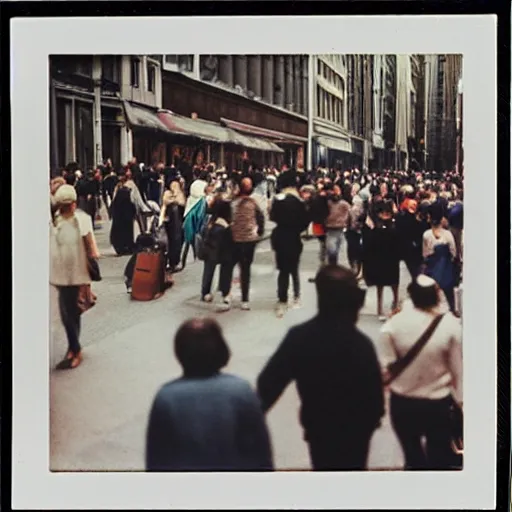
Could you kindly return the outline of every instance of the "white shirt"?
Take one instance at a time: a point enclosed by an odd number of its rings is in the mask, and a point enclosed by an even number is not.
[[[390,385],[390,390],[399,395],[414,398],[441,399],[446,397],[453,392],[455,399],[462,404],[462,325],[460,320],[448,312],[444,316],[429,340],[415,359]],[[380,363],[383,369],[387,369],[388,365],[403,357],[428,327],[434,318],[434,314],[407,305],[404,309],[385,323],[381,330],[381,336],[377,347]]]

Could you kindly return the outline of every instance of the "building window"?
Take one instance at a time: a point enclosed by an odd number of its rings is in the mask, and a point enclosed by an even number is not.
[[[165,55],[165,61],[167,64],[176,65],[177,65],[178,57],[177,55]]]
[[[148,85],[148,91],[151,92],[155,92],[156,73],[156,69],[155,65],[148,63],[147,65]]]
[[[317,87],[316,96],[316,113],[317,117],[321,117],[321,89],[318,85]]]
[[[317,73],[318,75],[322,75],[322,63],[319,59],[317,63]]]
[[[92,56],[81,56],[76,57],[76,73],[83,76],[92,77]]]
[[[107,55],[102,57],[102,74],[103,78],[111,82],[119,83],[119,74],[118,57],[111,55]]]
[[[132,87],[136,87],[138,88],[140,84],[140,59],[136,57],[132,57],[131,60],[131,85]]]
[[[178,55],[177,57],[179,70],[183,72],[191,72],[193,71],[194,59],[194,55]]]

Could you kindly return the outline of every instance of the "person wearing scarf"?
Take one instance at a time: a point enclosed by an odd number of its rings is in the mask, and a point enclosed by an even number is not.
[[[159,223],[164,225],[167,234],[168,244],[168,264],[172,273],[179,266],[182,245],[183,225],[183,221],[186,199],[179,181],[179,175],[175,174],[171,179],[168,190],[164,192],[162,201],[163,205],[160,216]]]
[[[183,226],[183,232],[184,246],[181,259],[181,271],[185,268],[190,247],[191,245],[195,261],[196,257],[195,242],[196,235],[200,232],[206,219],[207,211],[206,190],[208,185],[205,174],[201,173],[200,178],[194,181],[190,188],[190,193],[185,206]]]

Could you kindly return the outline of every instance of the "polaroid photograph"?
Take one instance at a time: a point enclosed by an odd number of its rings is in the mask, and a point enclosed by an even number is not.
[[[238,17],[20,18],[11,21],[11,76],[14,321],[13,362],[12,507],[47,509],[169,508],[252,509],[494,508],[495,502],[496,434],[496,334],[495,311],[496,218],[493,208],[481,208],[483,172],[488,202],[494,202],[496,175],[496,18],[492,16],[392,16]]]

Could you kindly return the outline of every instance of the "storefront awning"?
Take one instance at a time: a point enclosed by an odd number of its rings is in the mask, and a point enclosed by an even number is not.
[[[198,138],[202,140],[219,143],[227,143],[231,142],[231,136],[230,131],[226,128],[217,124],[202,120],[189,118],[172,113],[168,111],[159,111],[158,116],[160,120],[167,128],[170,132],[183,135],[187,135]]]
[[[236,145],[251,149],[254,149],[266,152],[284,153],[284,150],[274,143],[268,140],[260,138],[248,136],[240,133],[233,130],[229,130],[232,138],[231,143]]]
[[[329,149],[350,153],[352,152],[352,145],[350,140],[344,139],[337,139],[329,137],[323,136],[319,136],[315,138],[319,144],[328,148]]]
[[[302,143],[307,142],[307,138],[305,137],[298,136],[283,132],[263,128],[252,125],[231,120],[225,118],[221,118],[221,122],[231,129],[251,135],[266,137],[267,139],[271,139],[275,142],[283,141],[284,142],[290,142],[290,141]]]
[[[169,132],[166,126],[161,122],[156,113],[144,108],[136,106],[123,99],[123,107],[126,119],[130,126],[161,131],[165,132]]]
[[[211,142],[236,145],[249,149],[255,149],[263,151],[282,153],[282,149],[271,141],[241,134],[233,130],[215,123],[203,120],[189,118],[172,113],[168,111],[160,111],[157,116],[170,132],[183,135],[187,135]]]

